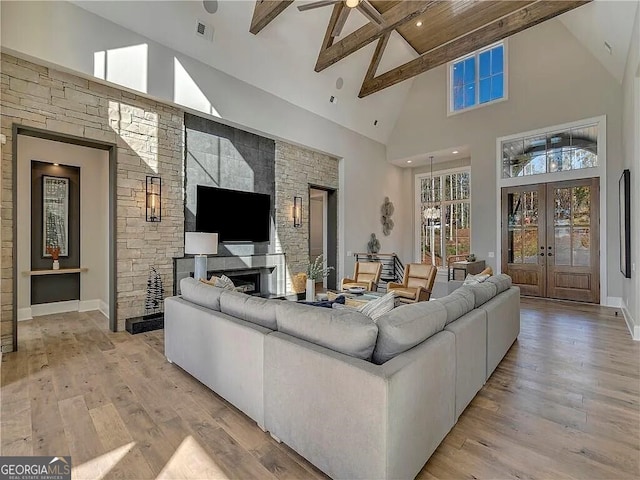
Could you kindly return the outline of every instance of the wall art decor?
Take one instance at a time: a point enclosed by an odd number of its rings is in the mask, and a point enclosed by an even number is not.
[[[43,257],[51,257],[50,249],[59,248],[59,257],[68,257],[69,231],[69,178],[64,177],[42,176],[43,200],[43,243],[42,247]]]
[[[394,212],[394,206],[392,202],[390,202],[388,197],[385,197],[384,201],[381,207],[381,221],[383,228],[383,233],[385,236],[389,236],[394,227],[394,223],[391,217]]]

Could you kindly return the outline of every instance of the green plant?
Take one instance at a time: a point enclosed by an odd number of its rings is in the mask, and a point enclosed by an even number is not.
[[[307,267],[307,278],[316,281],[320,280],[328,276],[330,272],[335,268],[330,266],[325,268],[324,269],[323,264],[324,257],[322,253],[311,263]]]

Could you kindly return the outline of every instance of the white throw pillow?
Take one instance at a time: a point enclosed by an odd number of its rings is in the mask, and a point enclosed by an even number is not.
[[[235,290],[235,286],[232,280],[225,275],[221,275],[220,277],[212,276],[206,283],[213,286],[229,290]]]
[[[463,285],[472,285],[476,284],[481,283],[488,279],[491,276],[488,274],[478,274],[476,275],[468,274],[463,283]]]
[[[377,299],[368,302],[357,309],[360,312],[372,318],[375,323],[379,317],[391,311],[395,305],[395,294],[391,291]]]

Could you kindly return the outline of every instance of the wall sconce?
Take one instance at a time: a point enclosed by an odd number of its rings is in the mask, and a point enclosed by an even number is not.
[[[146,222],[161,222],[161,177],[147,176],[146,179]]]
[[[294,227],[302,227],[302,197],[294,196],[293,217]]]

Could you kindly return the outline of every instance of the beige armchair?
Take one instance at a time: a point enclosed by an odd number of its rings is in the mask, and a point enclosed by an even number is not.
[[[356,262],[353,279],[344,277],[342,280],[341,287],[342,290],[352,287],[364,287],[368,291],[376,291],[378,283],[379,282],[382,270],[382,263],[378,262]]]
[[[429,300],[436,276],[437,270],[436,266],[424,264],[407,264],[405,267],[403,282],[401,283],[390,282],[387,287],[388,292],[393,291],[400,302],[405,303],[411,303]]]

